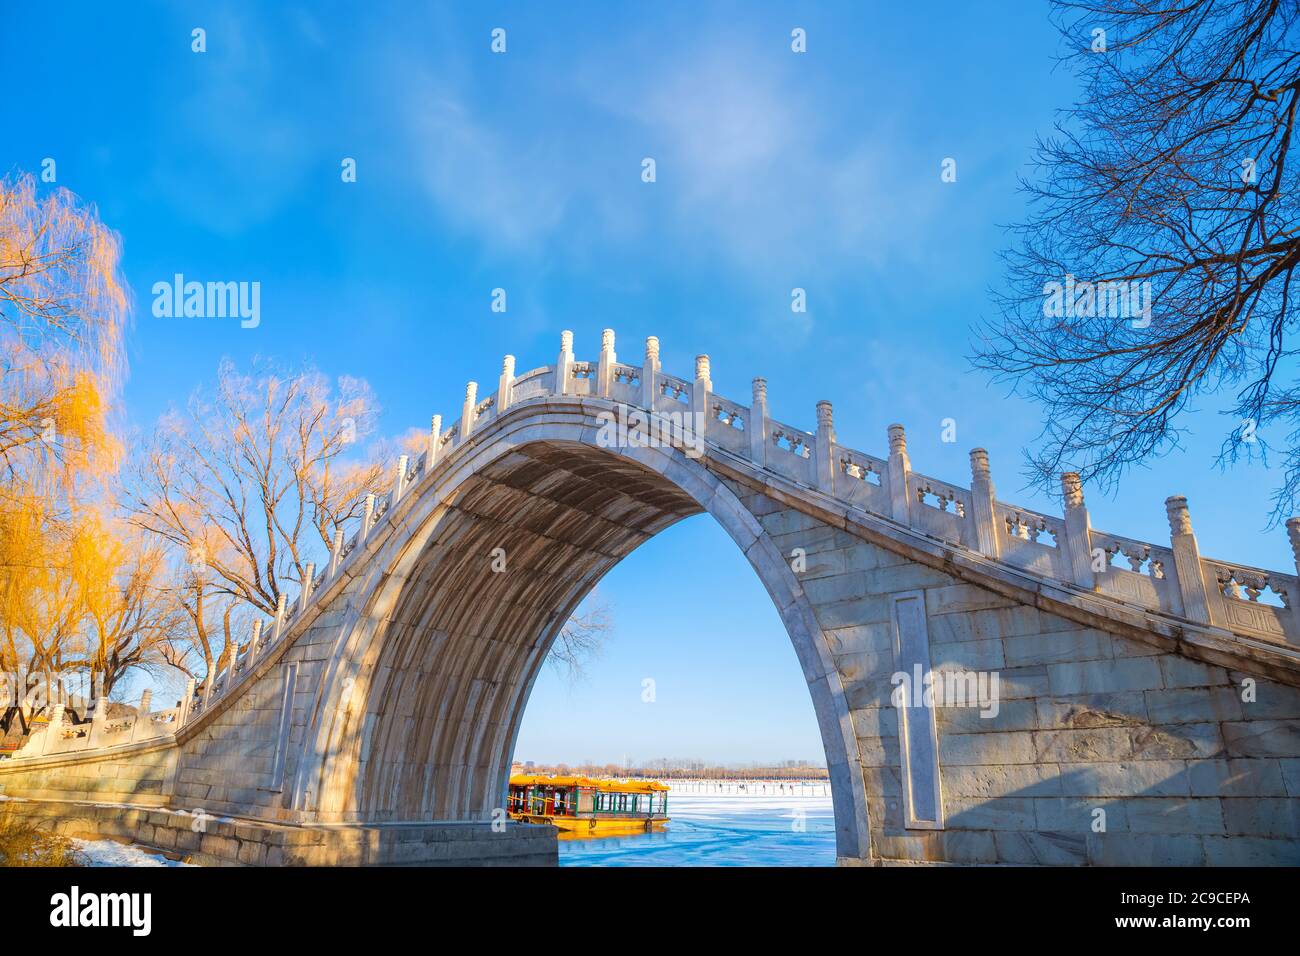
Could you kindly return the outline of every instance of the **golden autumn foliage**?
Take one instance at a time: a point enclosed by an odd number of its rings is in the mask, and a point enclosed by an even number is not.
[[[0,670],[53,679],[74,670],[90,682],[102,678],[106,691],[127,669],[164,659],[155,645],[168,636],[158,585],[163,566],[156,548],[114,517],[114,479],[120,462],[121,444],[109,414],[124,372],[122,354],[128,299],[119,271],[120,243],[93,209],[62,188],[39,196],[32,176],[0,179]]]

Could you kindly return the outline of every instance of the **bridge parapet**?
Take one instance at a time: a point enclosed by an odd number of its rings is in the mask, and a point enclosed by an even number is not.
[[[75,738],[51,737],[47,745],[71,750],[114,745],[130,737],[173,734],[230,695],[254,671],[257,660],[283,642],[319,596],[350,569],[374,529],[396,512],[399,502],[499,416],[531,402],[592,398],[636,410],[657,436],[673,432],[665,423],[680,424],[687,439],[701,439],[715,454],[739,459],[795,484],[807,494],[827,496],[843,504],[1070,589],[1094,593],[1138,608],[1221,630],[1226,637],[1300,652],[1300,611],[1291,604],[1300,592],[1297,576],[1200,556],[1185,499],[1173,497],[1166,502],[1171,524],[1170,544],[1157,544],[1092,529],[1078,475],[1062,475],[1063,517],[996,499],[987,451],[972,450],[970,487],[912,472],[903,425],[890,425],[888,458],[876,457],[836,441],[830,402],[819,402],[817,431],[810,432],[768,416],[765,379],[755,378],[749,406],[713,392],[709,356],[697,356],[694,379],[679,378],[660,369],[658,338],[648,338],[642,366],[617,362],[612,330],[605,330],[597,362],[576,360],[570,332],[564,332],[558,362],[515,375],[513,355],[505,358],[495,391],[480,398],[477,383],[468,383],[460,417],[444,428],[440,415],[433,416],[425,452],[398,460],[389,492],[369,499],[352,535],[337,534],[327,562],[318,574],[313,569],[292,601],[283,595],[275,617],[254,623],[251,637],[201,689],[191,688],[177,709],[139,716],[128,729],[117,727]],[[1286,528],[1300,569],[1300,519],[1291,519]],[[34,756],[38,748],[28,747],[14,756]]]

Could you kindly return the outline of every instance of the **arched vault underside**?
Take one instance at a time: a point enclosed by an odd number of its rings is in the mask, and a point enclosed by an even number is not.
[[[522,438],[463,478],[410,532],[391,574],[375,586],[369,606],[334,660],[342,665],[323,684],[314,740],[299,768],[292,807],[323,821],[485,820],[503,805],[510,760],[529,693],[552,642],[577,606],[605,574],[639,545],[685,517],[704,512],[714,515],[746,554],[772,598],[789,632],[810,688],[829,765],[837,783],[836,817],[840,857],[864,856],[867,838],[866,809],[849,713],[814,617],[791,571],[765,532],[727,485],[709,472],[706,465],[672,448],[610,451],[580,440]]]

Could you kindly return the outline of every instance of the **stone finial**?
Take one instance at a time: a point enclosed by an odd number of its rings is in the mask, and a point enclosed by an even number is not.
[[[972,478],[974,480],[989,480],[991,476],[989,457],[987,450],[982,448],[975,448],[970,451],[969,456]]]
[[[659,339],[655,336],[647,336],[645,343],[645,360],[648,362],[658,362],[660,353],[659,344]]]
[[[476,382],[471,381],[467,383],[465,393],[465,403],[473,403],[476,399],[478,386]]]
[[[833,415],[832,402],[825,400],[817,402],[816,409],[816,413],[817,423],[819,427],[824,426],[829,428],[833,426]]]
[[[514,376],[515,368],[515,357],[512,355],[505,355],[503,359],[502,370],[502,375],[512,377]]]
[[[887,430],[888,436],[888,441],[890,454],[905,454],[907,450],[905,430],[903,425],[895,423],[890,425]]]
[[[755,377],[752,381],[752,393],[754,401],[762,400],[766,400],[767,390],[766,380],[762,377]]]
[[[142,693],[138,710],[139,713],[149,713],[152,701],[152,692],[151,688],[146,688]]]
[[[615,347],[615,333],[613,329],[607,329],[602,330],[601,347],[602,351],[613,351]]]
[[[252,629],[252,633],[250,641],[250,650],[256,650],[260,642],[263,626],[263,621],[260,617],[253,621]]]
[[[431,416],[431,433],[436,441],[440,436],[442,421],[442,416],[439,414]]]
[[[1077,508],[1084,505],[1084,498],[1080,475],[1076,472],[1066,472],[1061,475],[1061,486],[1064,503],[1067,508]]]
[[[566,330],[561,332],[561,352],[567,354],[572,354],[573,350],[573,331]]]
[[[1193,533],[1189,511],[1186,497],[1181,495],[1168,497],[1165,503],[1170,526],[1170,531],[1172,536],[1189,535]]]
[[[696,356],[695,363],[695,376],[697,380],[707,380],[710,376],[710,361],[708,355],[702,354]]]

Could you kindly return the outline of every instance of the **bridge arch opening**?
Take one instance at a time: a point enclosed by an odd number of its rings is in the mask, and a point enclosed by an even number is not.
[[[504,804],[511,759],[531,689],[562,626],[599,581],[637,547],[689,516],[706,513],[719,523],[747,559],[773,602],[799,660],[818,722],[833,794],[838,858],[868,857],[866,801],[851,719],[825,640],[793,571],[754,514],[762,510],[750,490],[711,471],[706,462],[673,448],[599,448],[589,419],[568,428],[523,424],[515,435],[488,443],[406,520],[408,533],[376,582],[332,674],[324,681],[314,737],[297,769],[291,805],[325,820],[382,822],[487,820]]]
[[[560,842],[561,863],[684,865],[704,864],[825,865],[835,861],[832,801],[828,786],[792,783],[822,774],[823,748],[811,699],[788,637],[758,578],[722,528],[704,513],[682,520],[639,546],[605,576],[578,610],[583,619],[608,622],[594,637],[598,645],[575,672],[567,659],[550,654],[529,695],[513,754],[512,772],[627,776],[638,771],[672,785],[668,809],[672,824],[653,836]],[[710,771],[720,766],[732,769],[723,780]]]

